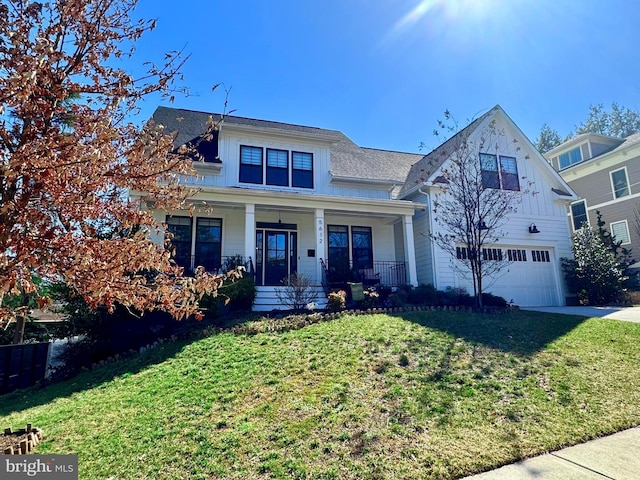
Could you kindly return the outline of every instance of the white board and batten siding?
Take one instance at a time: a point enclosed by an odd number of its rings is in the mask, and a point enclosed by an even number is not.
[[[504,234],[496,245],[486,247],[501,248],[506,259],[507,249],[526,250],[527,261],[510,262],[506,268],[493,278],[484,279],[483,291],[498,295],[520,306],[553,306],[564,305],[566,292],[560,266],[560,257],[571,257],[571,243],[565,203],[551,188],[559,188],[558,178],[538,153],[534,151],[518,131],[505,122],[505,139],[523,139],[518,142],[519,149],[515,150],[506,144],[500,147],[502,154],[516,157],[522,197],[516,212],[511,215],[500,230]],[[435,270],[433,275],[435,288],[461,287],[472,293],[473,289],[470,272],[462,276],[459,261],[433,244]],[[431,244],[430,239],[418,240],[420,231],[429,223],[418,216],[416,220],[416,249],[420,267],[427,265]],[[532,261],[533,251],[542,253],[544,261]],[[529,233],[530,224],[535,224],[540,233]],[[439,223],[433,222],[434,229],[442,228]],[[425,267],[423,278],[427,277],[428,271]]]

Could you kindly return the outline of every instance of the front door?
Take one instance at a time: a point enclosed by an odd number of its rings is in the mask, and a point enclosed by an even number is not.
[[[257,255],[257,268],[256,283],[260,285],[275,286],[282,285],[282,281],[289,275],[295,273],[297,269],[297,232],[268,230],[258,230],[256,235]]]

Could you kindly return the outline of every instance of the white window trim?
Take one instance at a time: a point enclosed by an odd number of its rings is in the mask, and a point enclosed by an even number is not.
[[[624,224],[628,241],[626,242],[621,243],[621,245],[627,245],[631,244],[631,238],[629,230],[628,223],[626,219],[616,222],[612,222],[608,225],[610,226],[611,233],[613,236],[614,225],[620,224]],[[618,241],[615,237],[614,235],[614,240]]]
[[[613,200],[617,200],[619,199],[628,197],[631,193],[628,174],[626,166],[621,167],[615,170],[611,170],[609,173]],[[614,184],[613,179],[613,174],[620,171],[624,171],[628,193],[625,195],[620,197],[616,197]]]
[[[571,219],[571,225],[573,232],[577,231],[574,225],[575,225],[572,206],[578,203],[584,202],[586,215],[586,222],[588,227],[591,227],[588,213],[589,211],[588,205],[586,199],[581,199],[579,200],[571,203],[569,209],[569,215]]]

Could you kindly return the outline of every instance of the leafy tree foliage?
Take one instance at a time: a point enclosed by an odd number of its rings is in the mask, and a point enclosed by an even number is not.
[[[471,137],[473,131],[467,128],[457,133],[441,146],[439,154],[448,159],[442,166],[440,182],[441,192],[435,196],[432,204],[435,221],[443,226],[442,231],[430,234],[433,241],[452,257],[455,266],[461,268],[462,275],[471,275],[477,306],[483,307],[483,291],[486,281],[492,281],[509,263],[507,257],[497,258],[485,258],[484,250],[498,243],[507,233],[502,229],[506,224],[510,215],[516,211],[523,195],[529,193],[530,184],[521,185],[519,190],[486,187],[484,181],[480,153],[488,153],[506,155],[515,155],[520,149],[515,139],[507,139],[505,132],[496,125],[495,121],[491,121],[478,136]],[[445,121],[439,122],[440,128],[450,132],[457,132],[457,125],[449,113],[445,111]],[[466,250],[462,259],[458,259],[458,249],[462,245]],[[526,181],[520,176],[519,182]]]
[[[165,65],[148,65],[148,72],[137,80],[120,67],[120,59],[131,56],[137,38],[154,27],[154,21],[136,21],[130,17],[138,0],[52,0],[46,3],[28,1],[0,0],[0,302],[6,294],[40,294],[33,277],[68,283],[92,308],[101,305],[112,310],[116,304],[139,311],[158,309],[180,318],[196,313],[202,292],[214,289],[223,279],[199,271],[193,278],[184,278],[167,250],[152,243],[148,234],[160,227],[149,212],[127,198],[127,191],[146,192],[146,201],[168,211],[184,207],[190,192],[179,183],[181,176],[194,174],[186,146],[173,153],[173,137],[152,122],[141,128],[128,121],[137,111],[138,102],[153,93],[169,96],[176,90],[174,81],[184,60],[179,53],[167,53]],[[16,312],[7,306],[0,308],[0,323],[7,324],[16,317]],[[106,238],[101,234],[101,225],[112,225],[117,233]]]
[[[563,269],[567,283],[570,292],[576,294],[582,303],[592,305],[604,305],[616,300],[623,291],[624,283],[626,279],[623,269],[610,248],[606,245],[598,231],[585,226],[574,233],[572,247],[574,258],[570,259],[565,258],[561,259]]]
[[[542,128],[538,137],[535,142],[536,148],[543,154],[547,152],[578,134],[589,133],[595,133],[623,138],[640,131],[640,112],[631,109],[627,107],[621,107],[615,101],[608,112],[602,104],[590,105],[587,119],[576,127],[575,132],[570,132],[563,140],[558,132],[545,123]]]
[[[547,152],[560,145],[563,141],[557,131],[552,129],[549,125],[545,123],[542,128],[538,137],[535,142],[536,149],[543,154]]]
[[[621,107],[613,101],[610,111],[605,111],[603,104],[591,105],[588,117],[585,121],[576,127],[576,134],[587,133],[597,133],[622,138],[626,137],[636,132],[640,131],[640,112],[625,107]]]

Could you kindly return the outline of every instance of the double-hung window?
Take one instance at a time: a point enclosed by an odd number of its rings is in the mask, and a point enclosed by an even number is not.
[[[191,269],[191,251],[192,229],[192,218],[185,216],[171,216],[166,218],[167,230],[171,235],[170,242],[173,252],[174,259],[176,264],[186,269]]]
[[[288,186],[289,172],[289,168],[288,151],[284,150],[268,149],[266,151],[266,185]]]
[[[629,195],[629,186],[626,168],[624,166],[623,168],[610,172],[610,175],[613,193],[615,199]]]
[[[373,268],[372,235],[371,227],[360,227],[354,226],[351,227],[352,241],[352,247],[353,267],[357,270]]]
[[[585,200],[581,200],[572,204],[571,205],[571,214],[573,222],[573,227],[575,231],[579,229],[586,223],[588,224],[588,218]]]
[[[207,272],[217,272],[221,265],[221,248],[222,226],[222,220],[214,218],[206,218],[197,218],[196,227],[195,260],[195,266],[203,266]]]
[[[302,188],[313,188],[313,154],[310,153],[298,152],[293,151],[292,154],[292,186]]]
[[[500,163],[500,172],[502,189],[508,190],[520,191],[516,158],[515,157],[501,156],[499,157]]]
[[[492,154],[480,153],[481,168],[482,182],[483,188],[500,189],[500,180],[498,168],[497,156]]]
[[[518,177],[517,162],[515,157],[504,156],[500,156],[484,153],[480,153],[481,170],[482,184],[484,188],[499,189],[516,191],[520,190]]]
[[[263,149],[259,147],[245,146],[240,146],[240,169],[239,178],[240,182],[244,183],[263,184]]]

